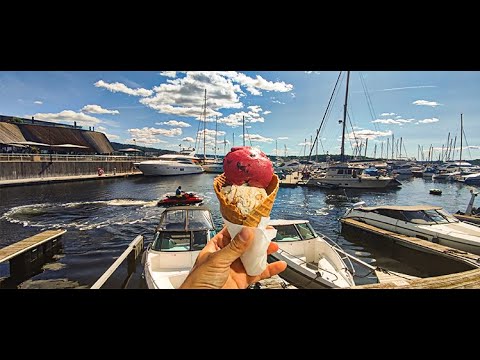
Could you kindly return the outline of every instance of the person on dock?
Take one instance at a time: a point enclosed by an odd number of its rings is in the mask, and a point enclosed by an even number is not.
[[[211,239],[199,254],[192,269],[187,277],[180,287],[180,289],[193,289],[197,288],[214,289],[245,289],[249,286],[261,280],[266,279],[278,274],[286,269],[287,265],[284,261],[278,261],[267,265],[266,269],[259,275],[255,276],[248,276],[242,263],[239,257],[252,245],[254,238],[254,232],[253,228],[245,227],[232,240],[226,227],[225,227]],[[275,242],[271,242],[267,250],[267,255],[278,251],[278,246]]]

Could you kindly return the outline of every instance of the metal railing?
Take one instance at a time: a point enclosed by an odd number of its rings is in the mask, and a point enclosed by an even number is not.
[[[31,161],[50,162],[83,162],[87,161],[104,162],[138,162],[151,159],[150,157],[140,156],[94,155],[80,155],[58,154],[33,154],[11,153],[2,153],[0,156],[0,162],[27,162]]]

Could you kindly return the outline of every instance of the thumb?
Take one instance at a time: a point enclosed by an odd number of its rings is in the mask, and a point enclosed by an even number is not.
[[[230,265],[232,263],[242,255],[248,248],[251,244],[254,238],[254,232],[252,228],[247,227],[243,227],[241,231],[231,240],[229,244],[215,254],[221,259],[226,262]]]

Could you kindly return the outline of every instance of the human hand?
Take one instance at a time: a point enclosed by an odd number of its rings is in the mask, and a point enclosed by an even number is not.
[[[220,232],[213,237],[199,254],[195,263],[191,271],[183,283],[179,288],[198,288],[221,289],[243,289],[256,282],[273,276],[285,270],[288,265],[283,261],[278,261],[267,265],[266,269],[259,275],[255,276],[248,276],[242,263],[240,257],[248,248],[252,244],[254,237],[254,233],[253,228],[243,227],[239,234],[232,240],[226,226]],[[275,253],[278,249],[278,244],[271,242],[267,250],[267,254]]]

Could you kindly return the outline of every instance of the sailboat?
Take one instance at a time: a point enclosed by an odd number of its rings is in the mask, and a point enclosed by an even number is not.
[[[348,94],[350,73],[348,70],[347,75],[345,101],[344,105],[342,137],[341,152],[341,159],[340,163],[329,166],[327,172],[317,177],[309,178],[309,184],[327,188],[344,188],[367,189],[381,189],[401,186],[401,183],[394,178],[389,176],[372,176],[365,173],[364,168],[356,167],[345,162],[345,137],[347,110]]]

